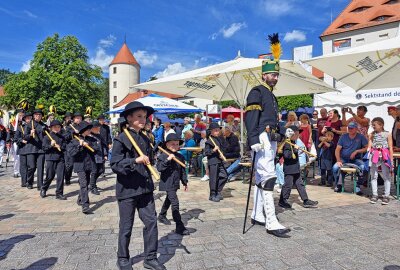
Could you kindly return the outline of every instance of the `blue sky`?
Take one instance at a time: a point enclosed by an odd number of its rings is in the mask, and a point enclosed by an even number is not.
[[[154,74],[160,77],[233,59],[239,49],[244,57],[255,57],[259,54],[268,52],[267,34],[279,31],[284,51],[283,59],[292,59],[292,49],[297,46],[314,45],[314,56],[321,54],[320,34],[330,25],[332,13],[334,19],[351,0],[228,0],[223,1],[211,0],[177,0],[161,1],[143,0],[85,1],[15,0],[0,2],[0,68],[7,68],[15,72],[26,70],[38,43],[42,41],[48,36],[58,33],[62,36],[67,35],[75,35],[88,50],[90,61],[101,66],[105,69],[123,44],[125,35],[129,47],[141,65],[141,81],[145,81]]]

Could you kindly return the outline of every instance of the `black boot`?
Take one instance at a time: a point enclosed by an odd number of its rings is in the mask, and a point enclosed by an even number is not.
[[[58,194],[58,196],[57,194],[55,198],[59,200],[67,200],[67,199],[64,195],[60,194]]]
[[[282,194],[281,192],[280,199],[278,205],[283,208],[287,209],[291,209],[292,208],[291,206],[286,199],[284,199]]]
[[[277,230],[267,230],[267,233],[275,236],[281,238],[289,238],[290,236],[286,234],[291,231],[288,229],[279,229]]]
[[[166,270],[167,268],[162,264],[157,260],[159,259],[153,259],[151,260],[145,259],[143,263],[143,264],[146,269],[161,270]]]
[[[313,201],[308,199],[303,202],[303,207],[306,208],[316,208],[318,204],[318,201]]]
[[[95,188],[91,189],[91,193],[95,195],[100,195],[100,193],[97,188],[96,186]]]
[[[221,192],[218,192],[215,197],[219,199],[219,200],[223,200],[224,199]]]
[[[119,258],[117,261],[117,266],[119,270],[132,270],[132,264],[129,259],[123,258]]]
[[[326,175],[321,175],[321,182],[317,185],[321,186],[325,186],[326,184],[326,179],[327,179]]]
[[[40,194],[41,197],[44,198],[46,197],[46,191],[43,189],[41,189]]]

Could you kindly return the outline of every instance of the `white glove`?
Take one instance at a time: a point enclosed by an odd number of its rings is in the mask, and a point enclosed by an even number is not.
[[[260,152],[258,151],[262,150],[262,144],[258,143],[257,143],[253,145],[251,145],[251,149],[256,152]]]

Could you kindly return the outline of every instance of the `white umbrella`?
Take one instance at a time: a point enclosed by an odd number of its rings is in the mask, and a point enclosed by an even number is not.
[[[190,113],[199,112],[204,111],[196,107],[171,99],[155,94],[150,94],[150,95],[137,99],[136,101],[140,102],[146,106],[149,106],[155,109],[156,112],[161,113]],[[108,114],[117,113],[121,113],[125,108],[126,104],[107,112]]]
[[[237,57],[236,59],[218,64],[163,78],[136,85],[133,87],[141,89],[147,89],[159,92],[163,92],[185,96],[216,100],[217,101],[229,100],[233,100],[243,109],[245,105],[247,96],[249,92],[253,87],[261,84],[261,67],[263,59]],[[285,96],[292,95],[322,93],[336,90],[312,75],[298,64],[291,61],[281,61],[280,66],[280,77],[274,93],[277,96]],[[243,123],[241,126],[241,135],[243,139]],[[243,112],[240,117],[243,121]]]
[[[326,73],[356,90],[362,90],[400,87],[400,37],[394,38],[385,40],[353,48],[303,61],[306,63]]]

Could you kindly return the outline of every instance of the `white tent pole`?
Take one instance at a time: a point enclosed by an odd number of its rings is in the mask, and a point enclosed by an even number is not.
[[[240,115],[241,115],[240,119],[241,117],[240,130],[241,128],[240,133],[241,134],[240,141],[240,156],[243,157],[244,153],[244,123],[243,106],[244,105],[240,105],[240,111],[241,109]]]

